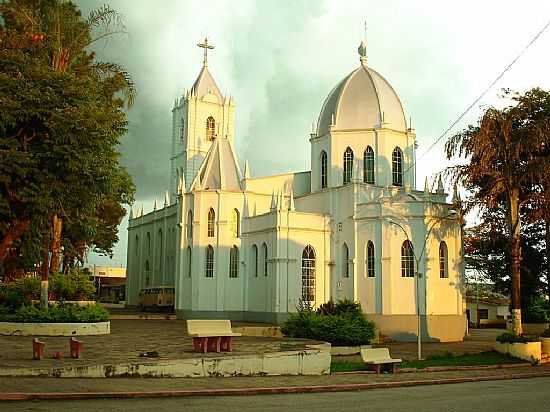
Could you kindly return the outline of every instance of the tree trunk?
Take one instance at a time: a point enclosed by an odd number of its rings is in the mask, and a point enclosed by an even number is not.
[[[52,252],[50,266],[50,272],[58,272],[60,267],[61,257],[61,239],[62,225],[63,221],[55,213],[52,218],[52,239],[51,250]]]
[[[25,232],[29,228],[30,224],[30,220],[27,219],[23,220],[13,220],[10,224],[7,232],[4,237],[0,241],[0,262],[3,262],[6,258],[11,247],[14,241],[18,240]]]
[[[519,189],[512,189],[510,194],[508,215],[510,234],[509,250],[511,259],[511,277],[512,305],[511,309],[512,319],[512,323],[511,327],[514,334],[518,335],[522,335],[521,312],[521,274],[520,270],[521,256],[521,242],[519,206]]]
[[[49,293],[49,286],[48,284],[50,263],[49,260],[50,244],[48,236],[46,236],[46,240],[44,241],[43,254],[43,258],[41,272],[41,280],[40,303],[40,307],[48,309]]]

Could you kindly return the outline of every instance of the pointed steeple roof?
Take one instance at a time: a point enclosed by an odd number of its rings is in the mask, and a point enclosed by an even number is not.
[[[237,163],[236,158],[229,140],[223,138],[219,138],[214,140],[206,156],[192,185],[193,188],[228,190],[229,191],[240,191],[243,189],[241,179],[241,173]]]
[[[218,99],[219,103],[223,103],[223,98],[221,93],[207,66],[203,66],[195,82],[192,87],[192,94],[199,98],[203,98],[206,94],[211,93],[215,95]]]

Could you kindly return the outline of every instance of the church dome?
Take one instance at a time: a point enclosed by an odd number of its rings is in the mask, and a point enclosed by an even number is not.
[[[385,78],[366,65],[366,44],[362,42],[358,51],[361,57],[361,65],[337,84],[326,98],[320,113],[317,126],[317,136],[321,136],[329,132],[331,124],[337,130],[346,130],[369,129],[384,127],[405,132],[407,127],[404,111],[400,100],[393,88]]]

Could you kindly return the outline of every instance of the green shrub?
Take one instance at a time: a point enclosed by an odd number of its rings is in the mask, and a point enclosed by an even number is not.
[[[368,321],[363,315],[360,304],[347,300],[335,303],[329,302],[322,305],[315,311],[306,305],[300,303],[297,309],[297,313],[292,314],[288,320],[282,325],[281,330],[284,335],[296,338],[303,338],[319,340],[329,342],[333,345],[338,346],[353,346],[367,344],[375,337],[375,327],[374,322]]]
[[[77,270],[73,270],[67,274],[63,274],[57,273],[50,276],[49,289],[56,299],[61,301],[66,300],[71,300],[75,301],[80,300],[93,300],[95,291],[95,287],[87,274]]]
[[[5,286],[0,289],[0,306],[5,307],[10,310],[14,310],[19,307],[30,304],[30,298],[25,295],[21,290],[11,287]]]
[[[516,335],[512,333],[508,332],[505,332],[497,337],[496,340],[501,343],[523,343],[534,342],[535,340],[526,336],[522,335]]]
[[[535,296],[532,300],[527,307],[522,313],[522,321],[526,323],[545,323],[549,321],[548,314],[548,301],[544,297],[540,296]]]
[[[71,304],[59,304],[61,305],[51,306],[46,310],[33,305],[23,306],[13,311],[5,310],[8,308],[0,309],[0,321],[9,322],[46,323],[76,323],[99,322],[107,321],[109,317],[108,313],[104,308],[99,305],[80,306]]]

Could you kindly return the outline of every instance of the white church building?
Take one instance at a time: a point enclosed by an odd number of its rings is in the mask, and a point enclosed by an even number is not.
[[[401,101],[389,82],[367,64],[365,41],[359,47],[359,65],[330,91],[321,108],[316,128],[308,137],[311,150],[311,171],[253,177],[247,161],[242,171],[235,152],[235,101],[219,89],[207,66],[207,52],[211,47],[205,39],[203,67],[192,87],[177,100],[172,110],[172,135],[171,176],[163,204],[146,214],[141,210],[131,212],[128,231],[127,272],[127,304],[137,305],[139,291],[145,287],[174,285],[176,292],[176,312],[179,318],[222,318],[234,320],[276,323],[283,322],[302,300],[316,307],[329,300],[351,299],[360,303],[368,318],[374,320],[381,333],[398,340],[416,340],[417,312],[421,314],[424,340],[461,341],[466,329],[465,305],[462,290],[461,225],[440,181],[433,191],[427,181],[423,190],[416,190],[415,163],[416,135],[407,122]]]

